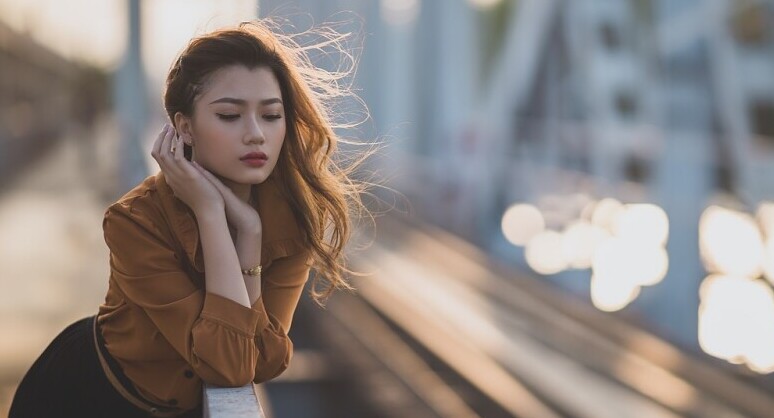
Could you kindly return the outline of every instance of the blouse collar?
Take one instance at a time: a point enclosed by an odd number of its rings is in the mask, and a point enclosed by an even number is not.
[[[261,258],[263,267],[267,267],[273,259],[288,252],[287,247],[302,248],[301,230],[288,202],[279,189],[274,176],[269,176],[265,182],[253,186],[253,193],[255,197],[255,207],[261,219],[262,227],[262,250]],[[171,188],[166,181],[164,174],[160,171],[155,176],[155,183],[161,203],[168,217],[168,222],[192,265],[199,271],[204,272],[203,257],[199,240],[199,232],[194,213],[185,203],[175,196]]]

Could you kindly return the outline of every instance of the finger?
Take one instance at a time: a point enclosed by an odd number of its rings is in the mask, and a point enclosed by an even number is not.
[[[169,159],[169,153],[170,141],[173,135],[174,129],[170,128],[165,132],[160,145],[159,154],[161,159],[164,163],[168,163]]]
[[[198,171],[218,188],[222,192],[226,187],[217,177],[208,170],[203,167],[196,162],[192,162],[192,164]]]
[[[154,157],[157,161],[161,169],[164,170],[165,168],[164,153],[165,143],[167,139],[170,128],[166,126],[164,131],[160,134],[159,139],[157,142],[157,146],[154,150]]]
[[[170,126],[169,124],[165,124],[161,131],[158,135],[153,145],[151,153],[154,159],[159,160],[160,154],[161,144]]]
[[[166,143],[162,149],[162,152],[165,152],[169,157],[173,157],[173,149],[175,141],[177,135],[174,128],[170,128],[167,134],[165,139]]]
[[[193,161],[192,165],[198,169],[200,173],[212,183],[218,189],[221,194],[226,200],[231,199],[237,199],[237,198],[233,191],[229,188],[219,179],[211,172],[197,163]]]
[[[160,165],[163,171],[170,173],[174,176],[181,174],[181,167],[177,164],[171,151],[171,146],[176,135],[175,133],[175,129],[170,127],[163,139],[160,150]]]
[[[181,138],[177,135],[175,135],[172,141],[172,147],[174,148],[174,152],[172,154],[176,162],[181,163],[185,160],[184,151]]]

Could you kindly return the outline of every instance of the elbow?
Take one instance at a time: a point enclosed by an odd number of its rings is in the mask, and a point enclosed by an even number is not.
[[[280,375],[289,367],[292,356],[293,358],[294,346],[292,340],[280,329],[281,332],[274,334],[265,334],[258,344],[261,349],[261,360],[256,364],[253,382],[257,384],[268,381]]]
[[[287,366],[282,366],[278,369],[276,369],[271,373],[255,373],[255,377],[252,381],[253,383],[258,384],[267,382],[272,379],[282,374],[287,368]]]
[[[242,374],[244,375],[236,376],[227,380],[225,387],[241,387],[250,384],[254,378],[252,374]]]
[[[259,364],[256,369],[254,377],[252,381],[257,384],[263,383],[275,378],[282,374],[289,367],[293,353],[292,344],[288,343],[288,349],[283,357],[274,362]]]
[[[282,374],[288,367],[285,365],[281,365],[279,369],[276,369],[270,373],[256,373],[255,378],[251,381],[256,384],[267,382],[272,379]]]
[[[222,387],[242,387],[252,382],[254,378],[253,374],[240,371],[235,373],[213,373],[207,376],[202,376],[202,380],[206,383]]]

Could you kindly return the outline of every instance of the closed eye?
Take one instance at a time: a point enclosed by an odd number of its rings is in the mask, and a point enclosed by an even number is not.
[[[219,114],[218,112],[217,116],[222,120],[230,121],[239,118],[240,115],[238,114]]]
[[[265,114],[264,119],[269,120],[274,120],[281,119],[283,115],[277,114],[273,115],[266,115]]]

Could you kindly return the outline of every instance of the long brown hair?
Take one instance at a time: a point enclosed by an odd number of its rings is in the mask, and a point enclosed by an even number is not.
[[[295,39],[299,35],[285,35],[274,21],[262,19],[243,23],[235,28],[218,30],[192,39],[169,70],[164,97],[165,107],[171,121],[177,112],[192,117],[195,99],[201,94],[210,75],[220,68],[233,65],[242,65],[248,68],[267,67],[275,74],[282,93],[287,127],[285,139],[274,174],[282,191],[288,200],[312,253],[315,274],[311,291],[312,298],[320,305],[336,289],[353,290],[342,273],[355,273],[345,267],[344,248],[351,236],[352,216],[369,214],[360,197],[367,189],[368,183],[354,180],[355,171],[376,149],[372,147],[348,160],[346,165],[334,159],[338,143],[343,141],[334,130],[356,126],[358,122],[335,122],[331,116],[334,102],[347,97],[362,103],[344,82],[354,72],[356,61],[341,45],[348,35],[339,33],[331,27],[320,27],[310,30],[322,40],[314,44],[301,46]],[[336,48],[349,63],[335,71],[327,71],[312,64],[309,51],[320,51],[327,47]],[[321,292],[317,288],[320,277],[328,286]],[[191,150],[186,144],[185,154],[190,160]]]

